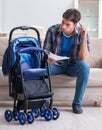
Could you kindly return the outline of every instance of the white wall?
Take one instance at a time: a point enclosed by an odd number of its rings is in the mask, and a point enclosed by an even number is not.
[[[99,27],[98,31],[99,29],[99,34],[98,34],[100,39],[101,37],[102,39],[102,0],[99,0]]]
[[[35,26],[33,25],[39,26],[43,26],[47,29],[50,25],[55,24],[61,22],[63,12],[68,8],[70,8],[74,6],[74,0],[41,0],[1,0],[3,4],[2,5],[2,10],[3,8],[2,14],[3,18],[2,19],[2,27],[0,31],[5,32],[9,32],[13,27],[22,25]]]
[[[2,1],[4,0],[0,0],[0,33],[2,30],[2,26],[3,22],[2,24],[3,19],[2,15],[3,17],[2,13],[3,14],[2,12],[3,10],[2,5]]]

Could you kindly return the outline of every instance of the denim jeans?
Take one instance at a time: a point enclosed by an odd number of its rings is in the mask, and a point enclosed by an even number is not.
[[[55,64],[56,63],[52,64],[49,64],[49,68],[50,72],[51,75],[66,74],[70,76],[76,77],[77,78],[76,83],[75,95],[73,101],[73,103],[80,104],[82,104],[82,101],[83,97],[87,84],[89,76],[90,68],[89,64],[88,63],[84,61],[80,61],[72,64],[70,64],[66,61],[64,61],[63,64],[59,65]]]

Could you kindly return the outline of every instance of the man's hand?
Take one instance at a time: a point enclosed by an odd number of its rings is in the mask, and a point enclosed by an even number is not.
[[[87,60],[89,56],[89,52],[87,46],[87,38],[86,34],[87,36],[87,31],[85,27],[79,23],[80,24],[80,28],[82,37],[82,42],[79,53],[79,59],[82,60],[86,61]]]
[[[87,30],[83,25],[79,23],[82,36],[83,39],[86,38]]]
[[[51,63],[55,63],[57,61],[53,59],[50,55],[49,53],[48,56],[48,62]]]

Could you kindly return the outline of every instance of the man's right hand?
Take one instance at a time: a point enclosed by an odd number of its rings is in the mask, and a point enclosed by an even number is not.
[[[53,59],[50,55],[49,53],[48,56],[48,62],[51,63],[55,63],[57,61]]]

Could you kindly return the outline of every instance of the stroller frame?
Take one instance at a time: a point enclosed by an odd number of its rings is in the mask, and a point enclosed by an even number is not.
[[[14,112],[9,111],[11,110],[6,110],[5,113],[5,118],[9,123],[12,119],[12,115],[13,115],[14,120],[19,120],[20,124],[24,125],[27,120],[29,122],[27,123],[32,123],[34,120],[34,118],[40,116],[38,115],[45,117],[46,120],[48,121],[52,119],[53,118],[54,120],[58,118],[59,117],[59,113],[57,109],[56,108],[52,108],[53,100],[53,95],[51,86],[51,82],[49,70],[49,65],[47,59],[47,55],[45,50],[41,48],[41,43],[39,31],[35,28],[33,27],[23,26],[19,26],[21,27],[16,27],[12,29],[9,35],[9,39],[8,44],[9,42],[8,49],[8,60],[10,64],[8,64],[9,76],[9,96],[13,98],[14,98],[13,111]],[[17,75],[18,73],[18,68],[20,67],[21,70],[20,57],[21,52],[22,53],[26,53],[30,54],[31,52],[33,53],[34,51],[40,53],[40,66],[41,68],[42,54],[44,55],[44,64],[46,64],[47,70],[47,74],[42,76],[42,78],[47,86],[49,91],[48,93],[43,95],[35,96],[33,98],[28,96],[26,93],[24,86],[25,83],[23,75],[23,72],[21,71],[21,75]],[[19,30],[18,29],[22,30],[22,31],[31,29],[35,31],[37,35],[37,38],[39,45],[38,47],[34,47],[28,46],[24,48],[17,51],[16,54],[16,59],[14,64],[12,68],[11,62],[12,64],[12,52],[11,52],[13,44],[12,36],[15,30]],[[22,86],[22,92],[19,91],[18,88],[19,84],[20,86]],[[19,99],[19,94],[21,97],[23,93],[23,100],[21,99]],[[48,83],[46,83],[45,79],[48,79]],[[32,111],[28,111],[28,109],[32,109]],[[20,110],[24,110],[24,112],[20,112]],[[41,69],[43,69],[42,67]],[[18,81],[19,83],[18,85]],[[12,112],[13,114],[11,114]],[[45,105],[46,104],[48,105]]]

